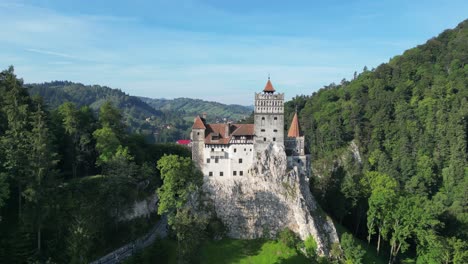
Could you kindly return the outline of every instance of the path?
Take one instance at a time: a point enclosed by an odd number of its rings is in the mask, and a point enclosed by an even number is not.
[[[114,264],[122,262],[122,261],[152,244],[158,236],[160,238],[165,238],[168,232],[167,225],[167,217],[163,216],[149,232],[144,236],[138,239],[119,248],[95,261],[94,261],[89,264]]]

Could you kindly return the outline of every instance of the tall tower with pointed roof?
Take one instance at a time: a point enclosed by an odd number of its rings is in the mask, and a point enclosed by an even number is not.
[[[301,133],[299,121],[297,111],[296,111],[293,117],[291,124],[289,128],[287,137],[285,140],[285,148],[287,156],[288,162],[288,167],[297,167],[299,172],[304,173],[307,175],[309,174],[310,164],[310,155],[307,155],[305,149],[305,138]]]
[[[194,120],[194,123],[192,127],[191,137],[192,143],[192,159],[196,162],[194,163],[200,166],[203,164],[204,157],[205,139],[205,132],[206,128],[205,123],[205,119],[200,117],[201,116],[197,116]]]
[[[277,93],[272,84],[269,77],[268,80],[262,93],[255,93],[254,125],[255,129],[255,136],[254,140],[255,146],[255,152],[258,153],[263,152],[270,142],[276,142],[282,145],[284,144],[284,93]]]

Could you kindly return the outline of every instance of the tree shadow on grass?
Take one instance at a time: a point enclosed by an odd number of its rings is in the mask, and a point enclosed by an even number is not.
[[[255,256],[259,254],[263,245],[265,241],[260,239],[252,240],[223,239],[219,241],[211,241],[206,244],[202,247],[203,249],[200,255],[200,262],[205,263],[217,263],[215,264],[224,263],[235,263],[240,261],[251,256]]]
[[[305,256],[299,253],[297,253],[297,255],[292,256],[288,258],[283,258],[275,262],[275,264],[296,264],[307,263],[311,263],[311,260],[306,258]],[[314,263],[313,261],[312,263]]]

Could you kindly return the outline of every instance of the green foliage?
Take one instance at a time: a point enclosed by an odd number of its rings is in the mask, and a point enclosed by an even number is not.
[[[359,264],[363,263],[363,258],[365,254],[365,252],[363,248],[358,244],[356,242],[354,238],[351,234],[347,233],[343,233],[341,237],[341,247],[342,247],[345,259],[345,263],[354,264]]]
[[[96,141],[96,150],[98,151],[99,155],[97,163],[98,165],[102,165],[102,164],[110,161],[114,156],[121,145],[121,143],[116,134],[110,127],[104,127],[93,132],[93,136]]]
[[[195,166],[190,158],[180,157],[176,155],[164,155],[158,162],[157,168],[160,170],[163,184],[157,191],[160,200],[158,210],[158,214],[169,214],[169,224],[173,220],[174,214],[174,210],[184,207],[189,200],[190,196],[198,191],[202,184],[203,176],[199,170]]]
[[[298,236],[292,231],[288,228],[286,228],[279,232],[278,236],[278,240],[280,241],[288,247],[291,248],[296,248],[297,244],[298,244],[299,240]]]
[[[195,251],[204,237],[208,220],[207,216],[202,213],[199,200],[203,181],[203,175],[195,166],[193,162],[190,158],[180,157],[176,155],[164,155],[158,162],[157,167],[160,171],[163,184],[157,191],[159,200],[158,214],[166,214],[168,218],[168,222],[174,231],[178,240],[178,253],[179,255],[178,262],[181,263],[189,262],[194,256]]]
[[[14,74],[13,68],[0,72],[0,205],[1,209],[0,228],[0,259],[6,263],[85,263],[144,234],[152,224],[152,220],[138,219],[127,221],[120,221],[132,204],[151,195],[160,184],[159,172],[153,163],[166,153],[190,157],[189,149],[173,144],[148,144],[142,136],[128,135],[120,119],[119,110],[110,104],[104,104],[99,124],[90,107],[66,103],[50,112],[40,98],[31,98]]]
[[[317,244],[313,236],[310,236],[306,238],[304,242],[304,246],[305,252],[307,257],[312,259],[316,258],[317,254]]]
[[[466,196],[468,159],[468,48],[468,20],[462,22],[454,30],[447,30],[424,44],[411,49],[372,70],[365,70],[351,81],[345,81],[327,86],[310,96],[295,98],[286,104],[286,118],[291,118],[296,104],[299,112],[300,123],[305,133],[311,152],[315,177],[311,181],[311,187],[318,201],[327,212],[339,221],[345,223],[360,238],[369,237],[369,242],[379,244],[388,243],[392,262],[399,261],[398,256],[408,244],[409,255],[416,254],[421,255],[425,252],[444,252],[444,243],[432,243],[438,250],[430,250],[431,245],[422,238],[444,241],[452,237],[464,240],[468,238],[468,219],[466,209],[468,200]],[[418,210],[411,220],[395,221],[397,215],[403,213],[405,207],[413,208],[415,200],[433,210],[429,216]],[[426,228],[416,226],[414,230],[425,229],[429,232],[415,234],[406,230],[413,227],[407,223],[422,220]],[[369,177],[369,173],[383,174],[387,177]],[[369,182],[370,178],[377,178],[375,182]],[[432,219],[428,225],[424,219]],[[433,232],[439,235],[432,239]],[[400,197],[409,198],[405,202]]]

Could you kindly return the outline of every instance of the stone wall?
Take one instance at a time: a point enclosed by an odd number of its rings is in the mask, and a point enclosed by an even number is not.
[[[218,216],[228,228],[228,236],[235,238],[251,239],[262,237],[266,235],[272,237],[285,228],[289,228],[304,239],[312,235],[317,242],[319,254],[328,255],[331,244],[338,241],[336,230],[331,220],[320,209],[310,191],[307,177],[298,175],[297,168],[287,171],[287,160],[283,145],[270,143],[265,150],[261,153],[250,170],[248,175],[220,182],[206,178],[204,184],[204,190],[207,195],[207,200],[211,205]]]

